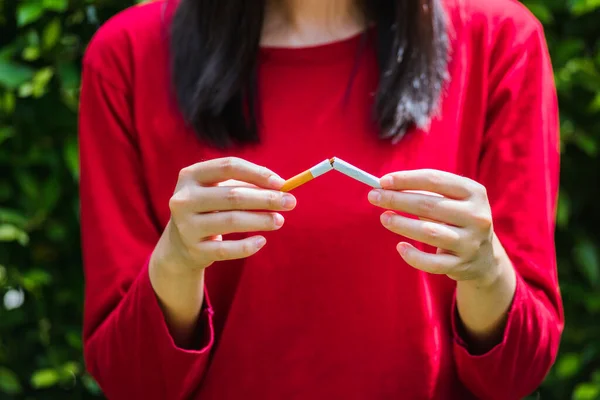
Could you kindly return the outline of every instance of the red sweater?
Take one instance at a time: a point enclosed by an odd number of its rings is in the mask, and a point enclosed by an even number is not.
[[[373,46],[361,56],[347,103],[345,98],[360,42],[357,37],[330,44],[300,49],[263,49],[260,56],[261,145],[221,152],[199,142],[185,125],[170,96],[167,43],[169,9],[163,0],[123,11],[99,30],[85,55],[80,115],[82,233],[86,282],[84,341],[87,367],[110,399],[416,399],[517,399],[537,388],[556,357],[563,321],[553,239],[559,160],[556,98],[551,67],[541,26],[523,6],[512,0],[446,0],[451,39],[450,79],[439,114],[427,131],[414,130],[397,145],[378,139],[370,113],[379,76]],[[250,259],[212,265],[207,271],[207,303],[201,318],[200,346],[195,350],[178,349],[170,336],[148,277],[147,261],[169,217],[168,203],[181,168],[203,160],[232,155],[267,166],[286,178],[335,155],[375,175],[407,169],[435,168],[470,177],[487,186],[497,233],[517,270],[517,288],[501,343],[484,355],[473,355],[455,329],[455,282],[444,276],[432,276],[405,265],[394,246],[403,239],[385,229],[378,220],[381,210],[367,203],[368,187],[333,171],[295,190],[299,206],[286,215],[286,224],[280,231],[268,233],[266,247]]]

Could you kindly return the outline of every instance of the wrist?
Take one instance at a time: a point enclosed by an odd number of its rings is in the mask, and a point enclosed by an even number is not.
[[[189,279],[198,276],[203,276],[204,269],[209,265],[204,266],[196,264],[194,265],[180,255],[186,250],[181,250],[182,245],[178,236],[173,230],[170,222],[169,222],[153,251],[150,258],[149,266],[150,270],[164,277]]]
[[[480,290],[492,290],[499,285],[501,285],[505,282],[514,280],[515,273],[514,268],[507,254],[496,235],[494,233],[492,240],[492,253],[486,269],[480,276],[472,280],[462,282],[463,286],[471,286]]]
[[[149,269],[150,275],[160,279],[177,280],[193,280],[203,278],[205,268],[191,268],[183,261],[178,261],[173,257],[169,257],[166,255],[157,247],[150,256],[149,265]]]

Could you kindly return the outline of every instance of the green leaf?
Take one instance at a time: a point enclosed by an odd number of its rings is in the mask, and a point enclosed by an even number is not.
[[[65,335],[65,339],[70,346],[78,351],[82,351],[83,345],[80,331],[70,331]]]
[[[559,194],[556,220],[557,226],[561,228],[565,228],[568,224],[571,211],[571,203],[567,192],[561,190]]]
[[[572,399],[575,400],[597,400],[600,396],[600,385],[593,383],[582,383],[577,385],[573,394]]]
[[[586,134],[580,132],[573,138],[578,147],[583,151],[590,157],[595,157],[598,152],[598,144],[594,138]]]
[[[26,225],[27,221],[26,217],[19,212],[15,210],[4,208],[0,208],[0,223],[7,223],[22,227]]]
[[[571,0],[571,12],[577,16],[589,13],[600,7],[600,0]]]
[[[24,246],[28,244],[29,238],[26,232],[11,224],[0,224],[0,242],[11,242],[15,241],[19,243]]]
[[[33,174],[27,170],[23,169],[15,171],[15,176],[22,192],[29,198],[36,199],[40,193],[40,190],[37,182]]]
[[[43,0],[43,5],[46,9],[59,12],[63,12],[67,10],[68,6],[68,0]]]
[[[58,42],[60,38],[62,31],[61,23],[58,18],[54,18],[51,22],[46,25],[43,32],[42,37],[43,44],[45,49],[50,49],[54,47]]]
[[[33,61],[37,60],[40,56],[40,51],[39,47],[37,47],[29,46],[24,49],[22,53],[22,58],[27,61]]]
[[[6,60],[0,59],[0,85],[4,86],[10,89],[17,89],[21,85],[29,80],[33,78],[34,70],[29,67],[24,65],[11,62]]]
[[[45,94],[47,85],[50,81],[54,75],[54,68],[50,67],[39,69],[34,76],[32,83],[32,93],[34,97],[38,98]]]
[[[5,285],[7,277],[6,267],[0,264],[0,288],[1,288]]]
[[[5,127],[0,127],[0,145],[7,140],[14,136],[15,132],[15,129],[11,126],[3,126]]]
[[[80,364],[74,361],[72,361],[64,364],[62,368],[63,373],[65,376],[72,375],[77,375],[81,372],[81,368]]]
[[[60,378],[59,374],[56,370],[50,369],[43,369],[35,372],[31,377],[31,384],[34,388],[39,389],[47,388],[51,387],[55,385],[59,382]]]
[[[79,163],[78,146],[77,141],[75,136],[71,136],[66,142],[64,148],[64,159],[68,169],[75,180],[79,180]]]
[[[13,113],[15,109],[16,104],[16,100],[15,95],[13,91],[6,91],[4,94],[3,104],[2,107],[5,113],[9,115]]]
[[[22,285],[27,291],[32,292],[43,286],[46,286],[50,284],[52,280],[52,276],[46,271],[39,269],[35,269],[27,272],[22,276]]]
[[[600,111],[600,93],[598,93],[594,98],[590,104],[589,109],[589,111],[593,113],[598,112]]]
[[[24,98],[29,97],[32,95],[33,91],[33,86],[31,82],[26,82],[19,87],[18,90],[19,97]]]
[[[558,376],[562,379],[566,379],[571,377],[577,374],[581,367],[581,362],[580,355],[576,353],[568,353],[561,356],[558,361],[556,367],[556,372]]]
[[[18,26],[24,26],[30,23],[37,21],[43,14],[44,10],[43,6],[40,2],[34,1],[28,1],[20,4],[17,9],[17,20]]]
[[[600,384],[600,369],[598,369],[594,371],[591,376],[592,377],[591,381],[597,384]]]
[[[0,367],[0,391],[9,395],[16,395],[22,392],[22,387],[16,374],[12,371],[4,367]]]
[[[574,254],[573,255],[578,265],[581,272],[585,276],[592,287],[597,287],[600,283],[600,262],[597,250],[593,242],[588,238],[581,238],[576,244],[573,250]]]
[[[90,394],[97,395],[101,393],[101,390],[95,380],[90,375],[86,374],[81,377],[84,386]]]

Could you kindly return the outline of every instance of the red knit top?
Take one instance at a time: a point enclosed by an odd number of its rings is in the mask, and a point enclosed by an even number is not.
[[[295,49],[261,49],[259,75],[261,144],[222,152],[198,140],[186,126],[171,97],[168,66],[168,4],[161,0],[124,11],[99,29],[85,56],[80,110],[81,210],[86,289],[84,338],[87,367],[110,399],[313,399],[517,399],[536,389],[555,359],[563,322],[553,239],[559,163],[557,104],[550,63],[541,26],[520,3],[510,0],[446,0],[452,51],[447,85],[438,115],[427,130],[413,130],[397,145],[378,139],[371,112],[379,77],[373,42],[356,61],[360,37],[314,47]],[[367,202],[368,187],[333,171],[293,191],[299,203],[280,231],[266,233],[267,247],[249,259],[215,264],[206,271],[206,306],[200,320],[199,347],[194,350],[178,349],[170,335],[148,277],[147,260],[169,218],[169,203],[180,169],[205,159],[234,155],[268,167],[286,178],[335,155],[379,177],[393,171],[424,168],[440,169],[475,179],[487,187],[497,234],[517,271],[517,288],[501,343],[483,355],[473,355],[455,329],[454,280],[414,270],[402,261],[394,246],[404,239],[385,229],[379,221],[380,210]],[[416,242],[417,248],[434,251]]]

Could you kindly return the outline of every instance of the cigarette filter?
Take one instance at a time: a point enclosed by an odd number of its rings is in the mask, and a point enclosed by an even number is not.
[[[333,168],[330,160],[325,160],[320,163],[309,169],[287,180],[282,187],[281,191],[288,192],[295,188],[308,182],[313,179],[326,173],[332,170]]]
[[[378,178],[338,158],[332,158],[330,161],[332,165],[335,170],[348,176],[365,184],[374,188],[381,188],[381,186]]]

